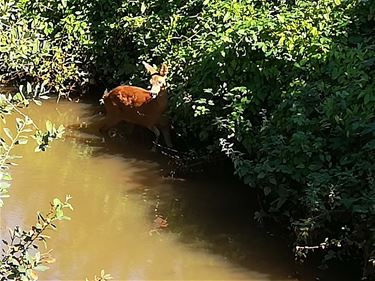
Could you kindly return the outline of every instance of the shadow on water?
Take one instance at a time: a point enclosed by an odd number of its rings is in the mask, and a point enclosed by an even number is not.
[[[213,174],[204,173],[193,178],[167,178],[169,159],[159,153],[150,152],[152,138],[146,137],[142,141],[143,131],[137,132],[130,138],[118,137],[104,140],[98,131],[101,124],[101,118],[92,104],[63,102],[57,106],[52,100],[43,104],[43,110],[31,108],[33,120],[37,122],[47,119],[66,126],[65,140],[54,143],[49,152],[37,155],[27,150],[22,151],[22,164],[14,172],[14,188],[1,217],[5,225],[30,225],[34,218],[26,218],[53,196],[72,195],[76,206],[72,221],[62,226],[50,241],[58,262],[45,276],[49,280],[69,280],[82,274],[89,274],[103,268],[117,278],[121,276],[122,280],[148,280],[153,279],[166,280],[220,280],[283,281],[292,280],[313,281],[321,273],[296,266],[286,240],[282,238],[281,232],[267,233],[268,228],[262,228],[253,221],[253,214],[257,207],[252,190],[220,170]],[[352,281],[356,279],[340,274],[336,271],[331,274],[322,275],[321,281]],[[165,228],[152,224],[157,216],[167,220],[169,226]],[[301,278],[296,278],[295,271],[301,272]]]
[[[141,130],[126,140],[122,136],[108,139],[104,143],[102,137],[98,132],[100,122],[95,115],[96,108],[88,106],[82,115],[85,124],[70,129],[71,137],[80,142],[91,145],[96,147],[93,157],[110,156],[117,156],[137,167],[137,181],[145,188],[136,188],[125,191],[140,196],[149,204],[149,218],[160,216],[168,221],[168,231],[177,236],[179,241],[193,248],[201,249],[222,256],[226,260],[248,270],[265,273],[268,280],[299,280],[308,281],[319,280],[323,281],[356,280],[353,272],[343,272],[341,268],[334,267],[329,271],[320,271],[304,266],[296,265],[285,235],[277,230],[273,233],[269,232],[254,221],[253,217],[257,207],[254,192],[233,177],[228,177],[228,173],[218,170],[215,176],[203,174],[193,179],[183,179],[167,177],[162,177],[168,174],[168,158],[150,151],[152,135],[142,140],[145,132]],[[157,182],[151,183],[149,178],[157,178],[163,185]]]

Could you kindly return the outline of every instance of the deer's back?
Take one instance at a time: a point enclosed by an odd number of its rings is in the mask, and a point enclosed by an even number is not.
[[[147,127],[151,126],[158,122],[161,116],[165,111],[167,107],[167,98],[165,94],[161,94],[153,100],[149,92],[149,91],[138,87],[128,86],[118,86],[103,97],[106,113],[108,117],[119,120],[123,120],[128,122],[138,124]]]
[[[150,92],[142,88],[133,86],[118,86],[112,90],[106,95],[104,97],[104,102],[107,98],[117,105],[122,106],[139,107],[148,102],[152,99],[151,98]]]

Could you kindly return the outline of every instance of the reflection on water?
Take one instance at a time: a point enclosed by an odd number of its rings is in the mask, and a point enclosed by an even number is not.
[[[12,171],[14,179],[11,191],[1,215],[1,231],[5,236],[7,226],[22,225],[26,227],[34,223],[36,210],[47,210],[49,201],[55,197],[64,198],[66,194],[72,195],[73,212],[69,214],[73,220],[60,223],[56,232],[50,233],[52,237],[49,244],[57,261],[50,270],[39,275],[42,280],[82,280],[97,273],[103,268],[117,280],[290,280],[287,275],[293,272],[292,261],[287,247],[267,236],[253,224],[248,191],[234,182],[215,179],[188,181],[175,181],[161,176],[160,172],[165,161],[144,147],[131,147],[120,141],[108,141],[104,143],[97,131],[97,119],[91,116],[92,106],[83,104],[46,102],[42,108],[35,106],[28,110],[37,124],[48,118],[57,124],[71,125],[85,124],[83,129],[67,129],[64,140],[54,142],[46,153],[34,153],[31,145],[19,147],[17,152],[25,156]],[[168,228],[158,227],[153,221],[159,216],[167,220]]]

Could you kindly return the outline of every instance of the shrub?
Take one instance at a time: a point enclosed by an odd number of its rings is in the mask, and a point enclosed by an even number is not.
[[[89,76],[108,87],[124,81],[139,84],[141,78],[136,65],[141,60],[170,63],[171,68],[170,114],[179,133],[187,140],[200,140],[194,147],[225,152],[233,161],[235,172],[262,197],[263,209],[255,214],[258,220],[270,217],[287,225],[294,232],[296,255],[302,258],[308,250],[319,249],[327,253],[326,258],[363,256],[364,276],[374,260],[375,227],[374,218],[374,90],[375,38],[374,31],[375,5],[373,1],[350,0],[288,1],[282,0],[230,1],[218,0],[158,1],[112,1],[58,0],[19,1],[15,5],[2,0],[7,8],[2,8],[2,17],[10,24],[2,31],[7,43],[0,46],[7,48],[14,45],[12,35],[18,24],[26,32],[19,44],[25,45],[27,59],[18,50],[9,52],[16,60],[11,59],[7,53],[0,53],[0,61],[6,61],[1,71],[5,73],[22,73],[22,69],[35,80],[48,73],[44,79],[51,88],[63,93],[71,90],[69,85],[87,83]],[[34,57],[47,66],[53,57],[60,58],[56,62],[57,66],[32,69],[28,60]],[[33,53],[31,40],[37,39],[48,43],[45,51]],[[28,25],[36,26],[34,33],[27,30]],[[13,17],[21,20],[17,25]]]
[[[46,266],[54,262],[54,258],[50,256],[49,252],[40,254],[38,242],[42,242],[46,245],[49,236],[44,234],[47,229],[56,229],[56,222],[58,221],[71,219],[64,215],[64,209],[68,208],[72,210],[72,206],[68,202],[70,198],[68,195],[64,203],[55,197],[51,203],[50,211],[45,216],[41,213],[37,213],[37,223],[28,231],[23,230],[18,226],[13,229],[9,229],[10,239],[2,241],[5,247],[0,259],[0,276],[1,280],[20,280],[24,281],[33,280],[38,280],[37,271],[45,271],[50,267]]]
[[[79,21],[79,15],[65,14],[55,22],[45,17],[57,14],[66,9],[61,3],[54,5],[54,1],[16,1],[0,0],[0,8],[0,39],[0,80],[4,82],[26,80],[30,82],[44,84],[49,91],[56,94],[66,96],[83,88],[88,84],[89,77],[84,67],[84,59],[83,50],[88,41],[87,23]],[[30,13],[38,8],[40,13]]]
[[[120,41],[123,48],[118,49],[116,44],[108,44],[109,57],[125,67],[125,62],[134,62],[140,59],[166,60],[172,65],[171,114],[179,131],[187,136],[194,135],[210,147],[221,147],[233,160],[236,173],[248,184],[260,192],[264,199],[264,210],[255,214],[257,219],[262,220],[265,214],[290,226],[295,235],[296,255],[302,258],[308,249],[326,250],[326,258],[360,256],[371,263],[374,256],[374,141],[374,47],[374,3],[369,1],[245,1],[239,2],[218,0],[163,3],[157,1],[122,4],[116,11],[119,20],[109,19],[108,31],[101,42]],[[364,261],[365,275],[369,264]]]

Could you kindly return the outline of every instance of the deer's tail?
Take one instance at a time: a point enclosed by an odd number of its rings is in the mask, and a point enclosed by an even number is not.
[[[109,93],[107,89],[106,88],[102,97],[99,101],[101,105],[104,104],[104,99],[108,97]]]

